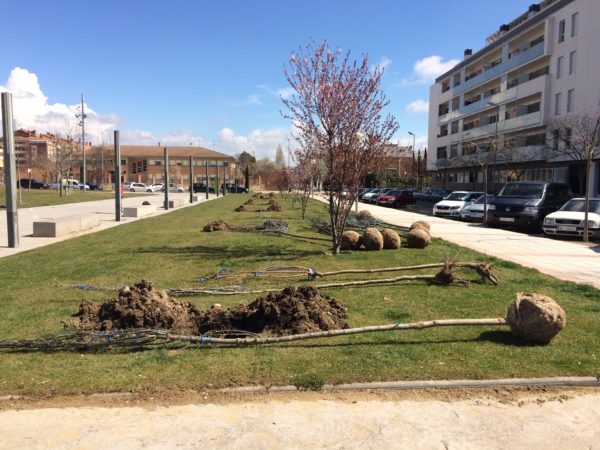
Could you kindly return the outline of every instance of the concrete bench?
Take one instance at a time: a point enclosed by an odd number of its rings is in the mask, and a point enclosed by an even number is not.
[[[37,221],[33,222],[33,237],[60,237],[69,234],[87,230],[100,226],[100,217],[96,215],[74,216],[76,215],[52,219]]]
[[[123,217],[143,217],[152,214],[156,211],[156,205],[139,205],[141,206],[127,207],[123,208]]]
[[[168,202],[168,208],[171,209],[179,207],[184,206],[187,204],[186,201],[186,199],[182,198],[173,198],[175,199],[170,199]]]

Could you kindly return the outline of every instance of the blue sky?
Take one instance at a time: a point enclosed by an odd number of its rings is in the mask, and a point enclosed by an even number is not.
[[[526,10],[533,0],[490,1],[483,0],[359,1],[329,2],[309,0],[301,2],[279,1],[137,1],[3,0],[0,5],[2,54],[0,61],[0,89],[13,91],[17,124],[29,128],[65,132],[75,129],[73,114],[81,92],[85,93],[89,116],[89,139],[106,141],[114,128],[122,129],[122,143],[137,144],[202,145],[233,154],[247,149],[259,156],[273,156],[278,142],[286,147],[290,123],[281,117],[282,104],[279,95],[287,93],[282,68],[292,51],[314,40],[327,39],[331,45],[350,51],[357,58],[366,53],[371,63],[386,66],[382,87],[390,101],[388,111],[396,116],[401,126],[396,139],[409,143],[408,131],[417,132],[417,147],[426,145],[427,121],[426,105],[431,80],[453,60],[461,59],[465,48],[481,49],[488,35]]]

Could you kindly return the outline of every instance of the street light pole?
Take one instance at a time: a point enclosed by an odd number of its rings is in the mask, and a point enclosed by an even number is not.
[[[419,160],[417,156],[416,163],[416,186],[415,186],[418,191],[419,189]],[[413,144],[412,148],[413,158],[415,155],[415,139],[416,137],[414,133],[408,130],[408,134],[413,136]]]
[[[83,171],[82,176],[83,188],[84,186],[83,192],[85,192],[86,180],[86,165],[85,142],[85,120],[86,116],[84,108],[84,95],[82,92],[81,97],[80,113],[76,114],[76,117],[81,118],[81,120],[79,124],[82,128],[81,135],[81,146],[83,163],[82,164],[82,169]]]

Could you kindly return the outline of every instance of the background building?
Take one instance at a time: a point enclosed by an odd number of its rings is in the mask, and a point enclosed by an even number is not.
[[[567,182],[575,193],[582,193],[583,161],[565,151],[567,143],[559,139],[555,129],[562,119],[580,114],[600,115],[600,0],[547,0],[530,6],[528,11],[488,37],[485,47],[473,54],[470,49],[465,50],[464,60],[437,79],[430,91],[429,134],[429,169],[435,172],[432,184],[448,189],[483,189],[483,177],[487,172],[489,191],[495,191],[508,180],[533,180]],[[590,178],[593,195],[600,191],[600,165],[596,156]]]

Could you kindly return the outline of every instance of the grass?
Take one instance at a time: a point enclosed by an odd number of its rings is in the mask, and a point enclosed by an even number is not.
[[[350,327],[433,319],[503,317],[516,292],[538,292],[554,297],[567,312],[567,327],[549,346],[535,346],[522,342],[503,327],[430,329],[422,331],[392,332],[283,344],[267,347],[231,348],[218,347],[154,349],[133,352],[111,351],[96,353],[56,352],[0,353],[0,394],[72,394],[115,391],[130,392],[159,392],[167,390],[199,389],[246,385],[296,385],[304,389],[319,389],[323,384],[396,380],[595,375],[600,371],[600,291],[591,287],[557,280],[513,263],[492,259],[499,267],[500,286],[473,283],[470,288],[444,287],[413,282],[404,285],[328,290],[326,294],[339,299],[348,307]],[[279,199],[284,211],[280,213],[232,213],[249,196],[238,194],[1,259],[0,339],[28,338],[62,333],[61,321],[68,321],[85,297],[100,302],[117,294],[70,289],[63,284],[90,284],[108,286],[133,283],[145,277],[161,287],[199,287],[199,277],[226,267],[241,271],[267,266],[296,265],[324,270],[384,267],[442,261],[447,255],[463,261],[484,261],[487,257],[436,238],[424,251],[404,247],[396,251],[368,252],[347,252],[332,257],[328,243],[246,233],[202,233],[202,225],[219,218],[236,225],[257,225],[267,218],[289,221],[292,233],[316,235],[308,221],[301,220],[299,208],[292,208],[289,199]],[[186,298],[205,308],[218,301],[225,307],[254,300],[254,295]],[[249,286],[285,286],[285,280],[255,280]],[[324,205],[314,202],[309,205],[309,216],[324,216]]]
[[[69,203],[75,203],[99,200],[114,199],[114,191],[72,191],[67,195],[60,196],[58,190],[43,190],[35,189],[29,190],[25,188],[17,190],[17,208],[27,208],[59,205]],[[5,186],[0,184],[0,205],[4,205],[6,200],[5,197]],[[132,197],[146,195],[143,193],[125,193],[125,197]]]

